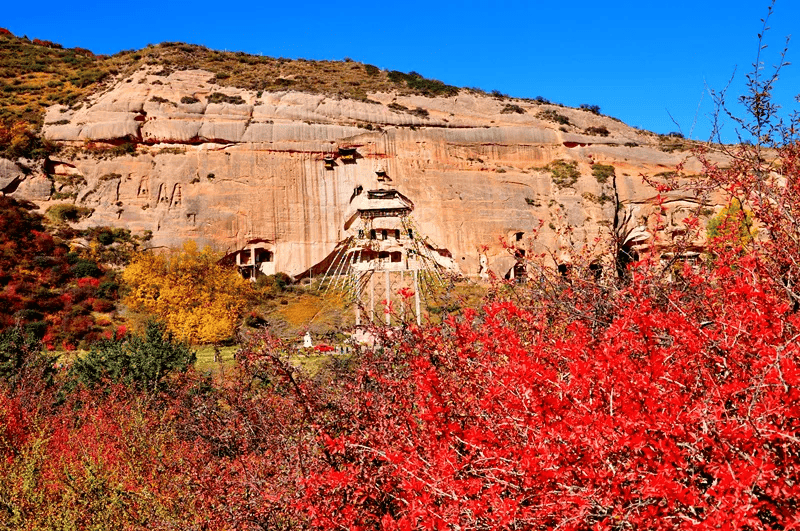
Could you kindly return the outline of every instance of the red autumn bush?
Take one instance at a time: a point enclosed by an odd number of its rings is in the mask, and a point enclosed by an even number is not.
[[[20,324],[41,339],[46,335],[52,339],[46,343],[52,346],[64,343],[85,347],[97,334],[93,323],[80,322],[78,326],[64,326],[77,314],[88,315],[94,312],[113,312],[117,292],[112,272],[105,272],[94,262],[69,251],[67,245],[59,238],[49,233],[43,222],[42,216],[35,212],[35,205],[8,197],[0,197],[0,332]],[[84,276],[87,271],[106,276],[102,279]]]
[[[409,529],[653,528],[672,529],[687,525],[711,529],[782,528],[796,524],[800,449],[798,441],[800,318],[774,288],[758,280],[755,260],[749,257],[732,268],[720,268],[703,276],[687,273],[690,287],[657,289],[647,281],[637,281],[617,296],[611,317],[601,325],[579,318],[554,323],[543,310],[500,301],[438,327],[415,330],[399,345],[367,356],[342,395],[337,424],[319,430],[316,470],[302,481],[305,489],[300,506],[318,527]]]
[[[483,308],[452,317],[439,326],[409,327],[378,347],[341,360],[312,379],[286,361],[287,347],[270,337],[259,337],[237,355],[238,367],[217,382],[194,374],[170,378],[162,390],[138,390],[109,382],[105,391],[68,387],[62,373],[51,386],[31,372],[25,386],[0,384],[1,440],[7,457],[0,468],[0,495],[13,509],[17,528],[71,523],[88,528],[114,521],[130,529],[202,528],[207,529],[431,529],[640,528],[787,529],[797,525],[800,412],[800,317],[780,280],[767,276],[769,257],[732,249],[695,270],[686,265],[677,281],[668,283],[646,263],[634,265],[627,285],[543,271],[548,281],[530,286],[500,284]]]
[[[704,262],[670,268],[675,280],[665,281],[664,268],[652,260],[629,264],[616,279],[581,274],[580,263],[563,275],[544,267],[529,285],[498,284],[482,308],[450,317],[440,325],[385,331],[378,347],[331,359],[331,366],[312,377],[290,363],[291,348],[268,336],[256,337],[237,354],[237,366],[216,379],[191,372],[165,372],[148,345],[136,352],[142,367],[126,364],[124,348],[93,354],[79,382],[71,370],[52,376],[52,360],[40,357],[39,349],[0,337],[0,529],[322,529],[387,530],[680,529],[779,530],[800,528],[800,312],[797,282],[800,251],[798,144],[785,141],[775,152],[744,145],[726,170],[707,163],[706,177],[753,213],[762,230],[757,239],[743,242],[737,230],[710,244]],[[11,304],[26,305],[29,280],[13,276],[3,294]],[[134,371],[147,366],[160,385],[124,385]],[[64,327],[86,326],[85,334],[98,334],[85,317],[63,315],[53,320]],[[753,90],[761,106],[765,91]]]

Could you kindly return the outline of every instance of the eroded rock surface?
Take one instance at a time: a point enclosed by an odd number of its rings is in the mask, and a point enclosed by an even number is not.
[[[52,201],[42,179],[74,191],[74,201],[95,210],[84,224],[121,226],[135,231],[152,230],[154,246],[176,246],[189,238],[227,252],[241,248],[252,238],[273,242],[276,270],[296,275],[323,261],[346,235],[345,222],[352,217],[356,189],[394,188],[413,201],[413,223],[434,247],[447,250],[462,273],[476,277],[490,269],[503,276],[516,262],[500,239],[534,253],[548,252],[555,261],[566,260],[610,237],[617,196],[632,226],[644,234],[654,215],[661,212],[654,189],[644,183],[641,175],[655,176],[683,162],[685,173],[699,172],[699,165],[683,152],[665,152],[659,137],[591,112],[528,101],[498,99],[465,91],[448,98],[370,94],[367,101],[345,100],[297,92],[257,92],[213,85],[211,73],[199,70],[179,71],[164,77],[144,69],[95,95],[78,110],[55,105],[47,111],[43,135],[65,147],[45,165],[46,175],[13,176],[20,184],[14,193],[46,205]],[[670,197],[674,205],[667,222],[679,226],[694,197]],[[557,160],[575,164],[578,174],[574,179],[558,180],[546,166]],[[617,178],[602,181],[593,175],[592,164],[614,165]],[[2,167],[0,184],[13,177]],[[355,148],[353,161],[342,154]],[[566,125],[553,121],[559,115]]]

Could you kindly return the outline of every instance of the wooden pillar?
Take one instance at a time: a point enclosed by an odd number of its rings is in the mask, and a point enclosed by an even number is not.
[[[419,271],[415,268],[413,277],[414,283],[415,305],[416,317],[416,321],[418,326],[422,325],[421,324],[420,305],[420,298],[418,276]]]
[[[375,315],[374,310],[375,292],[375,273],[373,270],[370,274],[370,318],[369,316],[370,323],[373,323]]]
[[[356,326],[361,326],[361,300],[362,296],[361,289],[362,289],[361,284],[357,277],[356,273],[351,273],[354,279],[354,284],[356,289],[355,298],[355,322]]]
[[[387,269],[385,272],[385,296],[386,296],[384,309],[386,325],[390,325],[391,323],[390,302],[391,301],[390,294],[391,294],[390,287],[390,281],[389,272]]]
[[[401,315],[402,322],[405,322],[407,318],[407,307],[406,300],[403,296],[399,300],[403,307],[399,310]],[[400,280],[398,285],[398,289],[404,289],[404,270],[400,269]]]

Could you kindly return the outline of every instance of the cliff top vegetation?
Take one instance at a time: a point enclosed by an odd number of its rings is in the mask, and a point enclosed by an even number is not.
[[[204,69],[213,73],[215,82],[222,86],[231,86],[260,91],[295,90],[365,100],[370,92],[388,91],[429,96],[452,96],[463,90],[437,80],[427,79],[415,72],[407,73],[383,70],[375,66],[346,59],[342,61],[321,61],[267,57],[239,52],[217,51],[198,45],[170,42],[147,46],[140,50],[125,50],[111,56],[94,54],[83,48],[64,48],[59,44],[44,40],[16,36],[0,27],[0,123],[6,126],[23,121],[35,127],[41,126],[45,108],[53,104],[78,105],[82,98],[98,89],[104,82],[117,75],[124,75],[144,65],[164,67],[159,71],[165,75],[175,70],[190,69]]]

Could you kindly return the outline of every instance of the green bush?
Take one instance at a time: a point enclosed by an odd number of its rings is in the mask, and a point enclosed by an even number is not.
[[[233,96],[229,96],[223,93],[215,92],[208,96],[206,100],[210,103],[225,103],[237,105],[246,104],[245,100],[239,95]]]
[[[53,367],[54,358],[43,353],[43,346],[37,336],[40,332],[43,336],[40,324],[36,324],[26,332],[19,326],[0,332],[0,382],[13,388],[25,383],[29,371],[33,369],[42,374],[44,383],[51,383],[55,371]]]
[[[183,96],[180,101],[183,104],[191,104],[198,103],[200,100],[192,96]]]
[[[433,79],[427,79],[415,72],[405,73],[397,71],[390,71],[388,77],[391,82],[398,84],[404,84],[410,89],[416,93],[427,96],[453,96],[458,94],[459,90],[458,88]]]
[[[162,97],[156,96],[152,96],[149,101],[157,103],[175,105],[174,103],[167,99]]]
[[[95,262],[88,260],[80,259],[71,267],[71,271],[75,278],[81,278],[90,277],[97,278],[102,277],[103,272]]]
[[[83,218],[87,217],[92,214],[93,210],[85,207],[81,207],[70,203],[63,203],[50,206],[44,214],[52,221],[57,223],[72,222],[76,222]]]
[[[97,296],[101,298],[106,299],[112,300],[116,299],[118,294],[119,288],[119,284],[115,282],[111,281],[104,281],[99,284],[97,291]]]
[[[70,370],[70,378],[72,385],[79,383],[89,387],[95,387],[111,382],[119,382],[142,389],[154,391],[162,387],[163,380],[172,373],[185,371],[194,364],[196,356],[187,344],[176,340],[163,324],[151,321],[147,325],[143,335],[134,335],[102,341],[93,345],[88,355],[77,360]]]
[[[596,136],[600,136],[604,137],[609,136],[610,132],[605,126],[601,126],[597,127],[595,126],[585,128],[584,133],[586,134]]]
[[[738,199],[734,198],[731,202],[716,215],[708,221],[706,229],[708,240],[720,238],[724,236],[728,236],[730,241],[738,241],[741,247],[744,247],[754,239],[756,231],[754,227],[754,215],[752,211],[748,209],[742,209],[742,206]]]
[[[515,113],[520,114],[524,114],[525,110],[518,105],[514,104],[506,104],[501,111],[501,114],[511,114]]]
[[[541,119],[557,123],[563,125],[570,125],[569,119],[565,116],[553,110],[545,110],[547,111],[542,111],[537,114],[537,117]]]
[[[114,235],[109,231],[103,231],[98,234],[97,238],[98,242],[104,245],[111,245],[114,241]]]
[[[255,283],[255,288],[260,291],[266,291],[279,292],[283,291],[293,283],[292,279],[287,273],[279,272],[273,275],[264,276],[264,275],[258,277]]]
[[[590,112],[594,114],[599,115],[600,113],[600,108],[598,105],[582,104],[581,103],[580,108],[581,109]]]
[[[554,183],[560,189],[573,186],[581,175],[577,168],[577,163],[574,161],[557,160],[550,163],[547,168],[551,173],[552,179]]]
[[[594,164],[591,166],[592,170],[592,175],[596,178],[597,182],[603,184],[607,182],[609,178],[615,176],[615,169],[613,165]]]

